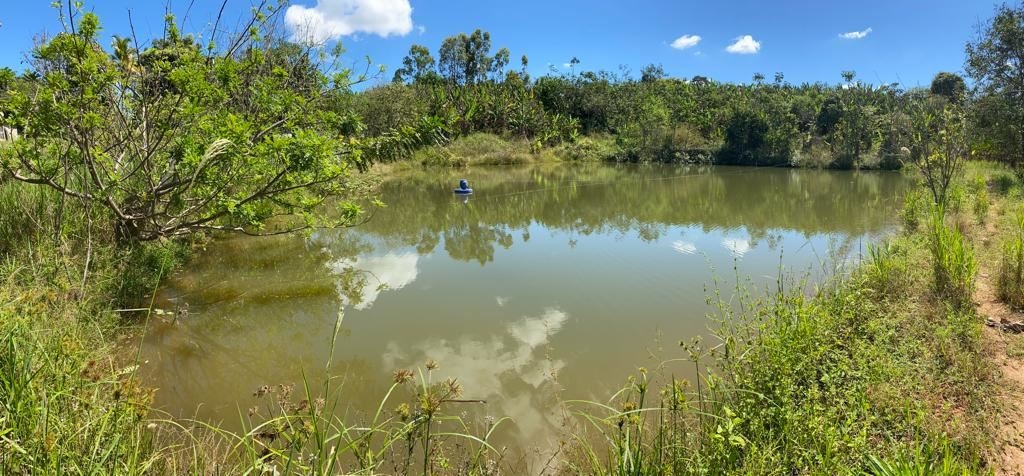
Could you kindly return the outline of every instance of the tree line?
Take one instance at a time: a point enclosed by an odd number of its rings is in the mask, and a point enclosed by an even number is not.
[[[944,119],[963,122],[970,150],[975,157],[1008,162],[1019,170],[1024,156],[1024,65],[1019,64],[1024,53],[1024,7],[998,6],[993,18],[966,47],[965,70],[975,85],[969,89],[963,76],[939,71],[928,88],[905,88],[896,83],[873,85],[858,80],[854,71],[842,71],[840,83],[789,84],[780,72],[768,83],[764,74],[755,73],[749,85],[721,83],[700,75],[692,78],[669,78],[660,65],[647,65],[636,78],[627,71],[578,71],[579,59],[573,58],[570,72],[529,78],[527,57],[522,55],[519,69],[508,69],[510,54],[505,47],[493,53],[490,34],[481,30],[449,37],[442,42],[435,57],[426,45],[413,45],[389,84],[360,93],[353,106],[374,133],[400,127],[422,116],[441,117],[454,134],[482,132],[533,139],[538,147],[596,137],[610,139],[615,144],[600,158],[623,161],[699,161],[725,164],[894,169],[928,160],[922,153],[922,141],[946,129]]]

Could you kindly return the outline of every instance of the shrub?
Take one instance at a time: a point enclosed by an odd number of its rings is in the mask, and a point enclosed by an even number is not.
[[[530,146],[523,141],[511,142],[493,134],[487,133],[475,133],[467,136],[458,138],[445,147],[432,147],[416,151],[413,156],[418,161],[424,165],[433,166],[460,167],[472,164],[491,165],[499,165],[522,164],[532,162],[534,158],[530,151]]]
[[[608,136],[595,136],[593,137],[584,137],[572,143],[564,143],[556,149],[555,153],[558,158],[576,161],[606,161],[615,160],[621,155],[621,151],[616,145],[614,139]]]
[[[1001,172],[996,174],[992,178],[992,184],[995,191],[1002,195],[1006,195],[1012,188],[1016,181],[1015,177],[1011,173]]]
[[[119,305],[135,306],[143,303],[144,297],[153,292],[161,281],[165,278],[185,260],[189,249],[188,245],[178,241],[162,241],[150,243],[138,243],[126,249],[119,250],[120,263],[118,267],[121,271],[110,282],[111,287],[110,292],[118,301]]]

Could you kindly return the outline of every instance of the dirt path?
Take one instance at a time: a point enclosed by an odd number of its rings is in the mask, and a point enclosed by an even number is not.
[[[1000,372],[1002,391],[999,396],[1002,412],[1000,416],[999,427],[996,438],[992,463],[997,475],[1013,475],[1024,476],[1024,362],[1019,354],[1011,356],[1011,345],[1024,336],[1003,330],[1004,325],[1024,321],[1024,315],[1014,311],[997,299],[995,284],[999,256],[998,245],[989,238],[996,235],[995,223],[1000,219],[993,209],[981,240],[980,268],[975,294],[978,314],[987,321],[983,334],[984,351]]]

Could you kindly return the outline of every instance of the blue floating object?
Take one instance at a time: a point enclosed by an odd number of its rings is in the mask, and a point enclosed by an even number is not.
[[[462,178],[459,182],[459,188],[455,189],[453,193],[460,194],[471,194],[473,193],[471,188],[469,188],[468,180]]]

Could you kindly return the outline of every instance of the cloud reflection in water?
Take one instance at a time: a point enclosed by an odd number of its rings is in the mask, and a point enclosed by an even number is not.
[[[743,258],[752,248],[749,240],[741,238],[725,238],[722,242],[723,247],[730,251],[730,252],[734,258]]]
[[[486,399],[497,414],[511,417],[519,430],[518,438],[527,445],[540,444],[558,424],[557,414],[548,410],[553,409],[554,395],[553,376],[567,364],[562,360],[546,360],[542,349],[549,344],[551,337],[563,328],[569,317],[564,311],[548,308],[539,316],[523,318],[507,325],[505,335],[492,335],[480,338],[465,335],[455,340],[436,338],[424,340],[403,350],[396,341],[389,342],[383,355],[384,367],[391,369],[417,366],[429,358],[440,362],[444,374],[457,378],[465,389],[467,398]]]
[[[366,282],[357,289],[360,295],[360,299],[356,299],[339,288],[339,295],[346,306],[355,302],[353,307],[358,310],[364,310],[370,308],[383,290],[395,290],[403,288],[415,281],[418,275],[418,266],[420,254],[409,252],[389,252],[380,256],[362,256],[352,259],[339,259],[329,265],[335,274],[342,275],[349,270],[357,270],[368,274]]]

